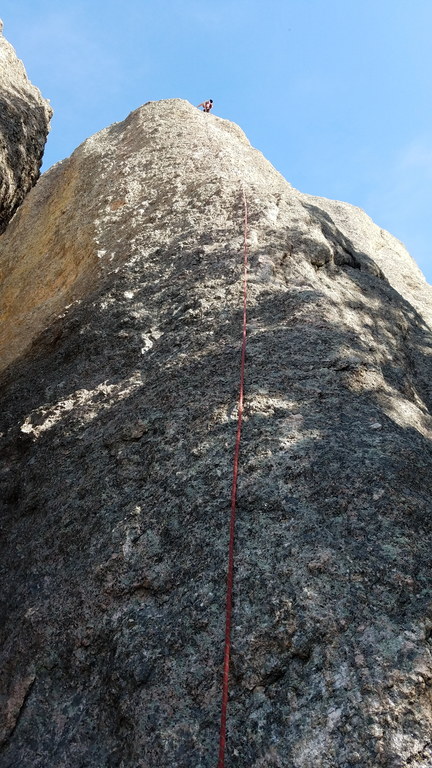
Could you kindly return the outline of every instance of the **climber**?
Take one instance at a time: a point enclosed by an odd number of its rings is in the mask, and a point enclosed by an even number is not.
[[[203,111],[209,113],[213,106],[213,101],[214,100],[210,99],[206,101],[197,106],[199,107],[203,107]]]

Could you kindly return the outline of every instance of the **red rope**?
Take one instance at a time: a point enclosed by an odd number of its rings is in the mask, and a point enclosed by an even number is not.
[[[246,196],[243,188],[244,222],[244,248],[243,271],[243,322],[239,396],[237,429],[234,455],[231,500],[231,511],[229,537],[229,549],[227,579],[226,608],[225,641],[221,716],[219,746],[218,768],[224,768],[225,763],[226,729],[227,711],[229,687],[229,674],[231,641],[232,607],[234,571],[234,546],[238,471],[243,413],[244,383],[246,343],[247,313],[247,280],[248,258],[247,243],[248,221],[248,212]]]

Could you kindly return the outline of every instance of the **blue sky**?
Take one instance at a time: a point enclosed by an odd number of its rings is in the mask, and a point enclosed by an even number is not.
[[[4,22],[4,33],[23,60],[31,80],[51,99],[55,114],[45,156],[44,169],[67,155],[88,136],[113,122],[123,120],[129,112],[148,100],[182,97],[196,104],[207,98],[214,98],[216,114],[239,123],[251,141],[297,189],[308,193],[347,201],[363,208],[379,224],[404,242],[428,279],[432,283],[432,217],[431,213],[432,153],[432,0],[227,0],[62,0],[2,0],[0,12]]]

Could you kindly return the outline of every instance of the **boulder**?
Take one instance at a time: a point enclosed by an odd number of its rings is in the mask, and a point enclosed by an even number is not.
[[[231,673],[226,768],[424,767],[432,763],[431,731],[432,535],[430,526],[432,486],[431,289],[401,244],[351,205],[308,196],[293,189],[248,141],[239,127],[177,99],[150,103],[85,142],[70,158],[43,175],[0,240],[0,267],[4,275],[1,416],[2,581],[1,652],[3,718],[0,766],[110,768],[215,766],[217,762],[224,637],[228,530],[242,330],[243,193],[248,203],[248,327],[244,415],[238,487]]]
[[[52,112],[49,102],[42,98],[40,91],[30,83],[22,62],[18,59],[14,50],[3,35],[3,23],[0,19],[0,233],[4,231],[14,213],[38,178],[45,144]]]

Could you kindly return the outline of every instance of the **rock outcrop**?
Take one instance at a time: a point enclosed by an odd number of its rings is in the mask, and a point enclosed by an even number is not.
[[[0,233],[4,231],[17,208],[38,178],[52,110],[48,102],[42,98],[40,91],[29,82],[23,63],[17,58],[13,48],[3,36],[3,23],[0,19]]]
[[[1,663],[4,681],[1,768],[53,768],[58,765],[107,768],[216,766],[218,744],[229,506],[241,335],[242,187],[248,199],[250,264],[246,399],[238,495],[234,623],[227,766],[239,768],[425,767],[432,764],[432,573],[431,488],[432,386],[431,290],[401,244],[352,206],[307,196],[294,190],[250,144],[237,126],[176,100],[148,104],[91,139],[40,179],[0,240],[0,267],[4,276],[0,305],[4,312],[0,495],[3,501]]]

